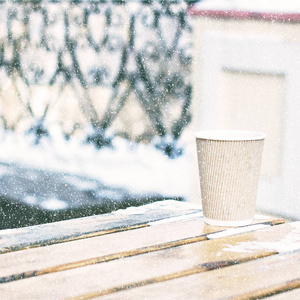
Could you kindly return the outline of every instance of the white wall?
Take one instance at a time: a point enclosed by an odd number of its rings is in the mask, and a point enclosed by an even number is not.
[[[286,39],[277,34],[268,34],[262,30],[258,34],[250,30],[245,34],[236,30],[229,30],[225,22],[224,26],[228,30],[207,30],[202,32],[201,36],[196,34],[196,60],[194,68],[195,87],[194,104],[195,111],[193,129],[236,129],[262,131],[267,134],[265,146],[257,206],[258,209],[300,219],[300,91],[300,42]],[[199,199],[198,181],[194,187],[195,198]]]

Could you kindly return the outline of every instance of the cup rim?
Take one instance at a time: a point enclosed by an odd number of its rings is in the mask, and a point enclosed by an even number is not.
[[[253,131],[231,130],[203,130],[195,132],[195,137],[199,139],[209,140],[222,141],[237,141],[256,140],[264,140],[266,135],[264,133],[260,132]]]

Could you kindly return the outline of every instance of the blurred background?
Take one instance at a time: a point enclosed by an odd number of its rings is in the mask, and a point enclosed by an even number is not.
[[[156,0],[127,1],[123,0],[80,0],[58,1],[31,0],[27,1],[1,1],[0,6],[0,215],[0,228],[18,227],[107,212],[126,207],[171,198],[201,204],[194,132],[203,129],[230,129],[262,131],[267,134],[256,210],[290,218],[300,218],[299,137],[300,57],[300,2],[286,1]]]
[[[194,17],[193,29],[194,53],[193,61],[194,95],[193,99],[194,111],[194,128],[209,129],[235,129],[261,131],[266,133],[261,179],[259,188],[257,209],[296,218],[300,218],[299,189],[299,132],[300,128],[299,107],[300,93],[298,81],[300,74],[299,45],[299,1],[216,1],[210,0],[196,4],[193,9]]]

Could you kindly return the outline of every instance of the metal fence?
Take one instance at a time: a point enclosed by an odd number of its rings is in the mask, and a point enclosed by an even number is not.
[[[86,142],[92,143],[97,147],[111,146],[114,136],[120,136],[138,142],[151,142],[170,157],[175,157],[182,152],[177,146],[177,142],[191,118],[190,106],[192,89],[190,75],[192,58],[191,25],[187,12],[192,1],[168,0],[154,1],[103,1],[99,0],[79,1],[32,1],[1,1],[0,6],[0,115],[4,129],[33,135],[35,144],[59,131],[67,139],[77,136]]]

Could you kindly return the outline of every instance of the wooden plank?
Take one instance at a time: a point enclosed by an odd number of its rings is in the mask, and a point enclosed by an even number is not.
[[[289,280],[283,282],[279,282],[270,286],[264,286],[259,288],[255,290],[246,292],[247,293],[240,292],[240,294],[232,297],[233,300],[242,300],[255,299],[259,299],[263,298],[280,293],[282,294],[288,291],[290,291],[294,289],[300,288],[300,279],[299,272],[296,274],[297,278]],[[265,285],[268,285],[268,281],[267,284]],[[281,266],[284,267],[286,266]]]
[[[218,232],[226,231],[228,235],[236,234],[241,230],[245,231],[254,230],[257,228],[248,226],[237,229],[226,229],[221,227],[211,226],[204,223],[201,213],[191,213],[186,215],[165,219],[159,221],[148,223],[148,227],[142,228],[132,231],[119,232],[112,235],[91,238],[88,240],[79,240],[70,242],[67,244],[59,244],[41,248],[42,247],[12,252],[0,255],[0,282],[6,282],[59,271],[98,263],[124,257],[156,251],[190,243],[201,241],[207,239],[207,234]],[[261,222],[266,219],[266,225],[270,225],[276,224],[276,220],[258,217],[254,222]],[[7,266],[7,261],[15,262]]]
[[[150,226],[147,223],[165,220],[170,218],[183,216],[196,213],[202,213],[198,205],[189,204],[189,203],[172,200],[166,200],[139,207],[135,207],[124,210],[120,210],[113,213],[57,222],[21,228],[13,229],[0,230],[0,254],[25,249],[61,243],[119,232]],[[284,219],[257,215],[252,224],[261,223],[269,223],[273,225],[284,223]],[[225,227],[207,226],[207,230],[211,232],[218,231],[226,228]]]
[[[5,283],[0,285],[0,294],[10,297],[12,291],[22,291],[21,299],[58,299],[64,297],[78,297],[82,299],[108,294],[124,289],[135,290],[134,287],[146,285],[153,286],[158,282],[167,282],[173,279],[204,272],[275,254],[282,250],[276,248],[294,234],[294,230],[298,230],[300,225],[283,224],[247,233],[215,238],[212,234],[210,240],[174,247],[158,251],[111,261],[87,266],[66,271]],[[295,246],[291,242],[290,247]],[[16,295],[14,299],[20,299]]]
[[[300,298],[300,288],[296,288],[291,290],[278,293],[274,294],[274,295],[267,298],[267,300],[299,300]]]
[[[184,219],[171,222],[158,223],[147,227],[134,230],[119,232],[113,234],[96,237],[88,239],[82,239],[65,243],[7,253],[0,255],[0,282],[3,282],[52,272],[68,268],[74,268],[79,266],[103,262],[122,257],[132,256],[138,253],[145,253],[166,248],[171,247],[175,244],[184,244],[206,239],[206,234],[203,232],[208,230],[203,221],[203,218],[189,219],[193,216],[189,215]],[[14,262],[9,264],[6,262]]]
[[[145,299],[163,299],[168,300],[185,299],[189,300],[198,299],[231,299],[240,300],[261,299],[281,292],[279,299],[294,299],[288,297],[300,295],[299,291],[300,283],[300,270],[299,266],[300,252],[276,255],[232,266],[207,272],[179,278],[154,284],[141,286],[127,290],[125,285],[120,292],[111,293],[101,297],[96,297],[96,294],[90,294],[88,298],[80,298],[83,299],[92,299],[92,298],[105,300],[120,299],[124,300]],[[266,299],[277,300],[275,296]],[[294,292],[286,292],[294,288]]]
[[[198,205],[172,200],[165,200],[138,207],[132,207],[107,214],[69,220],[33,226],[21,228],[0,230],[0,253],[4,253],[24,249],[54,244],[74,240],[92,237],[127,230],[148,226],[147,223],[167,218],[193,213],[198,213],[202,211]]]

